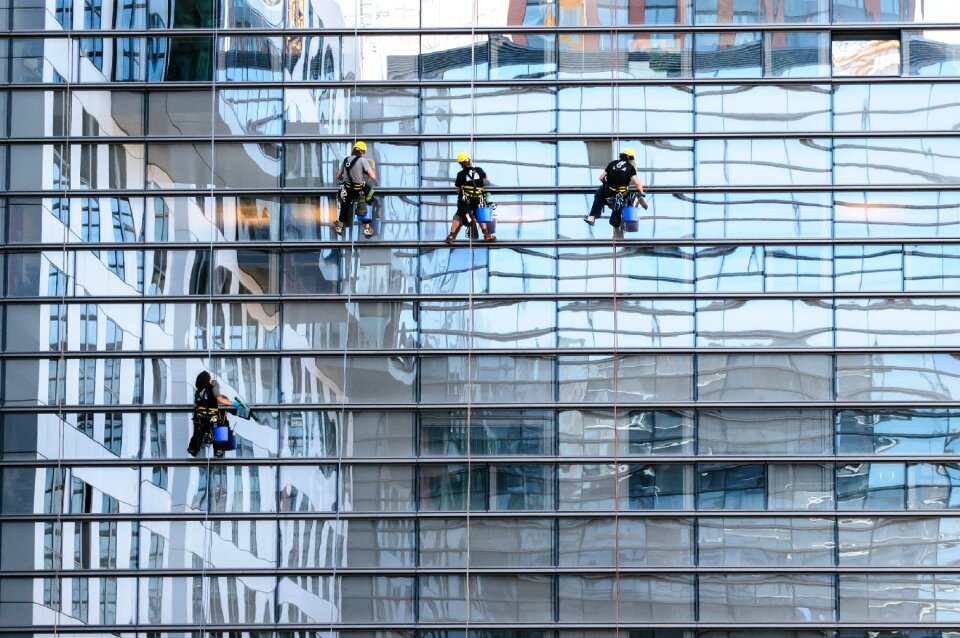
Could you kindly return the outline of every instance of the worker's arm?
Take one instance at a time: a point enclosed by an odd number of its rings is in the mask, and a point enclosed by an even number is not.
[[[218,403],[218,405],[226,407],[231,407],[234,403],[222,395],[217,395],[216,399]]]
[[[632,180],[636,187],[639,192],[642,193],[644,192],[644,188],[642,183],[638,175],[636,175],[636,174],[632,176]]]
[[[605,182],[607,175],[605,170],[601,172],[599,179],[600,182]]]
[[[368,177],[372,180],[376,180],[377,179],[375,170],[374,170],[372,166],[371,166],[367,172]]]

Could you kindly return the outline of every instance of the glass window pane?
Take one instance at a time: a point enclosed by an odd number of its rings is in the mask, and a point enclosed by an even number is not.
[[[682,622],[692,620],[694,612],[694,590],[692,577],[688,575],[622,576],[616,579],[608,575],[561,575],[559,579],[559,609],[561,622],[603,623],[616,616],[624,622]],[[619,600],[619,613],[616,607]]]
[[[697,346],[706,347],[830,347],[832,343],[833,306],[828,301],[798,300],[713,300],[697,302]]]
[[[556,306],[554,302],[534,301],[514,303],[508,302],[486,302],[478,301],[468,305],[461,302],[421,302],[419,310],[420,332],[420,346],[426,348],[551,348],[556,346]]]
[[[957,604],[960,578],[954,574],[844,574],[839,581],[839,603],[843,622],[878,622],[945,622],[953,618],[953,610]]]
[[[960,74],[960,49],[957,45],[957,38],[960,32],[952,31],[930,30],[926,31],[907,31],[903,32],[904,42],[904,60],[908,75],[917,76],[947,76]]]
[[[960,490],[954,493],[953,488],[960,485],[960,467],[954,464],[917,463],[908,465],[908,509],[955,509],[960,506]]]
[[[696,130],[700,132],[740,132],[831,131],[831,88],[823,85],[792,85],[782,86],[770,85],[746,87],[739,85],[701,85],[696,87]],[[717,196],[704,195],[707,200]]]
[[[559,402],[602,402],[619,400],[626,402],[653,401],[658,402],[692,400],[692,357],[665,355],[632,355],[621,356],[615,360],[611,356],[595,355],[591,356],[561,356],[558,361],[559,375]]]
[[[900,291],[903,287],[903,247],[896,245],[876,245],[864,246],[838,245],[834,247],[835,263],[835,286],[837,291]]]
[[[827,401],[832,399],[832,361],[830,356],[822,355],[757,354],[753,355],[700,355],[697,359],[698,399],[704,401],[730,401],[753,402],[778,401]]]
[[[468,415],[465,410],[433,411],[422,412],[420,418],[420,454],[424,456],[465,456],[469,453],[474,456],[497,455],[547,455],[553,447],[554,431],[554,415],[552,411],[520,410],[501,411],[472,409]]]
[[[294,82],[340,81],[344,76],[341,60],[342,46],[340,36],[317,35],[299,37],[287,36],[285,42],[283,72],[284,70],[284,80]],[[351,74],[355,68],[355,53],[351,52]],[[317,19],[317,27],[325,26],[322,19]],[[303,22],[308,22],[308,18],[304,15]]]
[[[556,131],[554,112],[557,92],[554,87],[526,86],[509,87],[476,87],[474,92],[462,87],[437,88],[427,87],[422,88],[422,123],[425,134],[453,134],[468,135],[472,130],[497,132],[501,134],[522,133],[552,133]],[[416,118],[416,103],[414,105],[410,118]]]
[[[616,323],[611,300],[588,301],[560,301],[558,315],[559,344],[563,347],[574,347],[611,348],[615,342],[620,347],[682,347],[692,345],[694,316],[690,302],[683,301],[639,300],[619,300],[616,307]]]
[[[625,476],[620,476],[620,506],[632,510],[692,509],[694,505],[694,467],[690,465],[668,464],[631,464],[626,467]]]
[[[957,549],[960,538],[960,519],[951,517],[929,518],[843,518],[838,520],[839,558],[842,566],[869,566],[898,568],[907,565],[939,567],[956,566],[960,560]]]
[[[838,413],[838,432],[837,445],[839,454],[952,454],[960,443],[960,413],[953,410],[904,410],[875,410],[869,411],[843,410]]]
[[[890,354],[857,355],[851,354],[836,356],[838,400],[845,401],[867,400],[874,401],[953,401],[960,397],[960,361],[955,356],[945,353],[911,354]]]
[[[960,333],[951,327],[960,323],[960,304],[955,299],[904,299],[897,302],[885,299],[850,299],[836,304],[837,345],[850,347],[867,346],[901,346],[932,347],[960,345]],[[904,326],[911,326],[905,331]]]
[[[612,293],[615,288],[619,293],[634,292],[689,292],[693,291],[694,257],[693,250],[688,247],[664,247],[649,248],[618,247],[616,251],[605,247],[564,247],[560,249],[558,265],[558,293]],[[579,224],[584,225],[580,217]]]
[[[613,456],[682,455],[691,453],[693,441],[693,414],[689,412],[624,410],[617,412],[616,440],[619,450],[614,449],[615,437],[612,412],[567,410],[560,412],[559,419],[560,434],[559,447],[560,456]]]
[[[211,188],[213,179],[212,170],[213,147],[210,142],[168,144],[154,143],[147,146],[146,180],[148,188],[167,189],[184,189]]]
[[[340,498],[338,502],[339,510],[347,512],[409,512],[415,510],[414,495],[414,470],[413,466],[393,465],[353,465],[344,467],[341,475]]]
[[[283,348],[289,350],[341,350],[346,347],[357,349],[396,349],[417,346],[417,323],[414,319],[413,303],[388,303],[362,302],[349,304],[339,303],[287,303],[284,307],[284,323]]]
[[[531,33],[525,34],[513,34],[506,33],[490,37],[488,44],[489,56],[489,79],[541,79],[555,77],[557,71],[556,52],[556,37],[551,34],[544,35]]]
[[[767,60],[764,74],[769,77],[830,77],[830,34],[826,32],[768,32],[764,37]]]
[[[721,410],[703,410],[698,413],[698,450],[701,455],[809,455],[830,454],[832,447],[833,425],[832,414],[825,410],[746,410],[725,409]]]
[[[445,403],[464,404],[468,402],[481,403],[545,403],[553,401],[554,374],[555,360],[551,357],[523,357],[488,355],[474,355],[469,363],[466,356],[451,355],[446,357],[434,356],[423,356],[420,360],[420,400],[424,403]]]
[[[851,132],[929,130],[952,130],[960,124],[960,112],[957,98],[950,84],[874,84],[858,83],[836,85],[834,89],[834,130]],[[838,197],[849,197],[852,195],[838,193]],[[890,193],[887,197],[894,200],[896,194]],[[922,114],[922,117],[911,117],[910,114]]]
[[[284,389],[282,398],[285,403],[304,403],[339,404],[353,401],[387,404],[407,404],[413,402],[415,379],[415,360],[402,357],[369,357],[353,356],[346,359],[342,356],[326,356],[322,357],[281,358],[281,379]],[[374,394],[369,391],[374,387],[378,390]]]
[[[900,40],[891,39],[878,39],[840,38],[835,36],[832,42],[832,64],[834,76],[900,76],[901,70]]]
[[[901,139],[879,138],[864,139],[850,138],[835,141],[835,180],[838,185],[881,183],[888,184],[954,184],[960,182],[960,151],[947,140],[932,138],[914,138]]]
[[[688,519],[650,518],[621,518],[616,526],[612,519],[589,518],[561,518],[559,522],[559,566],[564,567],[610,567],[618,564],[624,567],[680,567],[693,565],[693,521]],[[614,557],[615,551],[619,551],[619,560]]]
[[[612,126],[623,133],[651,134],[666,130],[681,132],[693,131],[693,90],[684,86],[621,86],[613,88],[601,86],[563,86],[558,90],[558,125],[560,133],[607,133]],[[615,102],[619,102],[619,109],[614,109]]]
[[[147,67],[146,76],[148,82],[212,82],[214,75],[214,42],[212,37],[152,37],[147,39]]]
[[[9,136],[14,138],[23,137],[43,137],[65,135],[68,124],[66,118],[69,112],[68,104],[64,91],[14,91],[9,94]],[[7,95],[3,95],[0,100],[6,106]]]
[[[697,181],[698,185],[731,186],[741,186],[770,184],[795,185],[830,185],[832,169],[830,140],[815,138],[798,139],[753,139],[701,140],[697,141]],[[854,141],[843,140],[836,145],[849,144]],[[842,158],[837,156],[836,163],[840,163]]]
[[[904,463],[852,463],[836,465],[837,506],[839,510],[901,510],[906,508],[906,471]]]
[[[797,622],[833,622],[836,616],[833,578],[826,574],[702,574],[699,580],[699,608],[701,621],[714,622],[768,622],[771,615],[784,621]]]
[[[695,0],[695,19],[697,24],[729,24],[756,23],[760,24],[801,23],[824,23],[829,21],[829,0],[802,0],[772,5],[751,0],[746,2],[735,0]]]
[[[697,33],[695,37],[695,46],[694,61],[695,77],[762,77],[762,34],[758,32],[748,32],[742,31],[733,33]]]
[[[734,518],[701,518],[698,524],[698,565],[708,567],[758,567],[833,566],[834,521],[830,519],[804,518],[762,518],[738,517]]]

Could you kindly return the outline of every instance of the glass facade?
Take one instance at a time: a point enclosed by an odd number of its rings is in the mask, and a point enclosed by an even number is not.
[[[294,638],[576,638],[874,638],[955,638],[960,613],[960,261],[960,5],[954,0],[157,0],[1,0],[0,5],[0,253],[2,352],[0,391],[0,635]],[[239,448],[220,459],[187,456],[194,378],[209,369],[228,395],[257,405],[256,419],[234,419]],[[583,224],[600,171],[625,145],[636,148],[639,174],[653,196],[636,233]],[[497,209],[497,243],[443,242],[456,206],[453,182],[461,149],[488,172]],[[335,235],[337,166],[357,138],[377,165],[376,236]]]

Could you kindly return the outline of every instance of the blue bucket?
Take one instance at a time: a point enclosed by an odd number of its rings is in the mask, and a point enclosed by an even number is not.
[[[355,219],[357,222],[366,223],[372,221],[372,210],[370,205],[365,205],[361,211],[360,207],[358,206],[357,214],[355,215]]]
[[[492,234],[496,232],[497,218],[494,214],[491,218],[486,224],[487,232]]]
[[[632,206],[628,206],[623,208],[622,213],[622,220],[625,222],[635,222],[639,220],[639,208]]]
[[[484,206],[486,207],[481,207],[476,210],[476,215],[477,221],[483,223],[487,223],[491,221],[493,213],[493,208],[489,206]]]
[[[218,443],[224,443],[228,442],[230,433],[229,432],[229,428],[226,426],[216,426],[213,431],[213,442]]]
[[[235,434],[231,432],[228,437],[227,445],[224,447],[228,451],[235,451],[237,448],[237,439]]]
[[[637,232],[639,229],[639,221],[623,221],[623,227],[625,232]]]

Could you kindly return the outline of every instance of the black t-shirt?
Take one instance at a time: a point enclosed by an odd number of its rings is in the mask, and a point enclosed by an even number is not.
[[[194,398],[194,407],[218,408],[219,406],[217,399],[219,395],[219,387],[209,384],[197,390],[196,390]]]
[[[618,187],[625,186],[629,184],[633,176],[638,175],[635,167],[627,160],[622,160],[618,159],[610,162],[605,169],[607,184],[612,187]]]
[[[472,167],[462,169],[456,176],[455,186],[459,187],[470,186],[475,186],[479,188],[485,186],[486,174],[481,167],[470,166]]]

